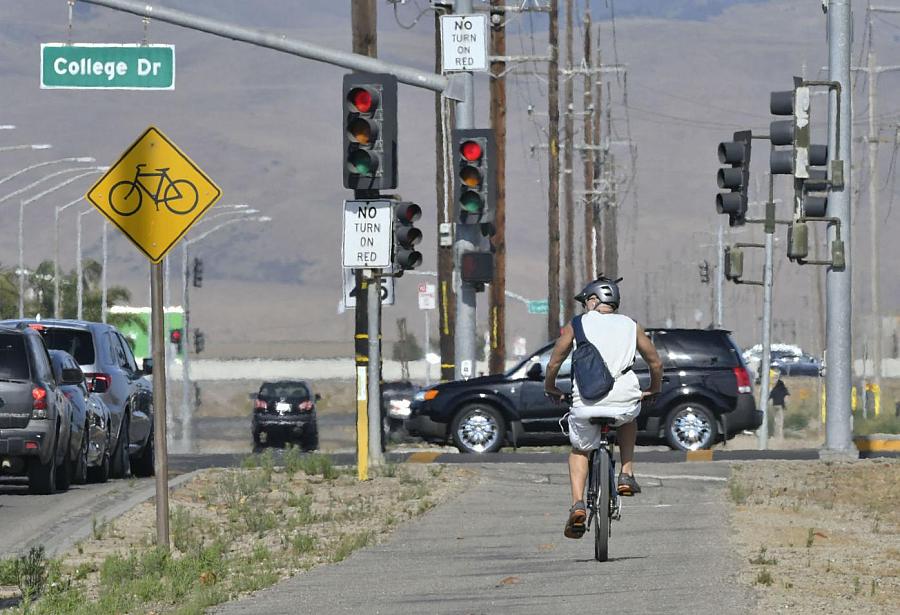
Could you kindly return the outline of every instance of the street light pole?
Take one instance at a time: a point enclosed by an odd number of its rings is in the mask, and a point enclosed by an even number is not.
[[[89,170],[72,177],[56,185],[26,199],[20,200],[18,223],[18,255],[19,259],[18,268],[18,285],[19,289],[18,306],[19,318],[24,318],[24,207],[46,195],[51,193],[64,187],[83,177],[107,170],[107,167],[90,167]],[[11,195],[0,199],[1,202]],[[39,180],[37,183],[44,180]],[[58,175],[58,173],[51,175]]]
[[[77,285],[76,289],[77,305],[77,320],[83,320],[83,270],[82,247],[82,217],[95,211],[93,207],[78,214],[76,233],[76,252],[77,256],[76,263],[76,269]]]
[[[86,163],[92,163],[96,160],[92,157],[70,157],[55,160],[42,162],[28,166],[7,176],[0,179],[0,185],[9,181],[29,171],[39,168],[52,165],[69,162]]]
[[[48,149],[53,146],[49,144],[21,144],[23,145],[5,146],[0,146],[0,152],[12,151],[25,150],[39,150]]]
[[[59,262],[60,258],[59,249],[59,218],[62,211],[83,201],[83,196],[62,206],[56,206],[54,209],[54,267],[53,271],[54,285],[54,318],[61,318],[60,282],[59,281]]]
[[[221,223],[191,239],[182,240],[182,296],[183,320],[182,345],[183,349],[182,366],[182,381],[183,387],[181,413],[181,426],[182,452],[190,452],[192,448],[192,434],[194,406],[191,391],[190,368],[190,337],[189,278],[188,267],[189,247],[217,231],[238,222],[267,222],[272,220],[267,216],[232,218]],[[247,209],[237,208],[242,213],[247,213]]]

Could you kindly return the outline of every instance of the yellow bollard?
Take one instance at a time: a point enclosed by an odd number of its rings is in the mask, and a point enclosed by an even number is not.
[[[879,416],[881,407],[881,393],[880,386],[876,383],[870,383],[865,386],[867,392],[872,393],[874,401],[874,414],[876,417]]]
[[[826,421],[826,406],[827,408],[826,399],[826,388],[823,383],[821,390],[820,420],[823,425]]]
[[[854,414],[857,410],[857,390],[856,386],[851,386],[851,410]]]

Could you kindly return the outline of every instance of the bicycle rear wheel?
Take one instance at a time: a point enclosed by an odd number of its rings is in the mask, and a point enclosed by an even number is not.
[[[593,469],[594,477],[597,482],[594,521],[594,535],[595,557],[597,561],[604,562],[608,560],[608,546],[610,534],[610,490],[612,486],[609,482],[610,470],[610,457],[605,449],[595,451],[595,461]]]

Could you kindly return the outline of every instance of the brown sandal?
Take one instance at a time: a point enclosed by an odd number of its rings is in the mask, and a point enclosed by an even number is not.
[[[565,527],[564,533],[565,537],[573,539],[580,539],[584,534],[586,530],[586,519],[587,515],[585,506],[583,502],[579,501],[574,504],[570,509],[569,517]]]

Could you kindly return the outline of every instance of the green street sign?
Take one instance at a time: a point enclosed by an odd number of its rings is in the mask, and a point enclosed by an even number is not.
[[[534,301],[528,301],[527,306],[528,313],[533,314],[547,314],[549,311],[549,300],[536,300]]]
[[[41,45],[41,89],[116,89],[139,90],[173,90],[175,81],[175,56],[174,45],[102,44],[79,44],[47,43]]]

